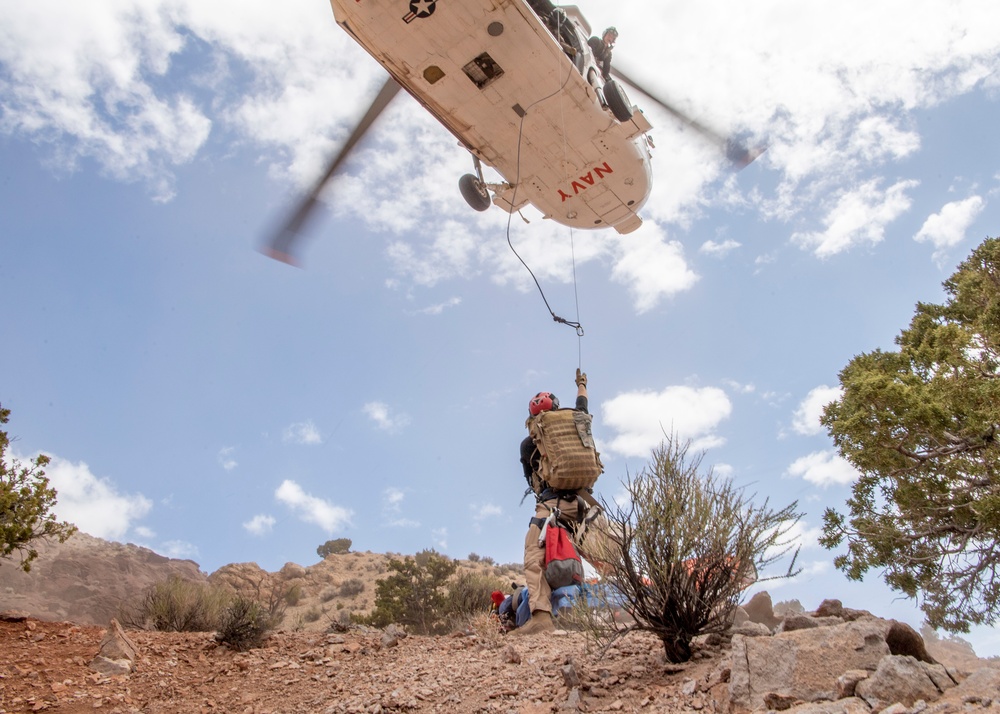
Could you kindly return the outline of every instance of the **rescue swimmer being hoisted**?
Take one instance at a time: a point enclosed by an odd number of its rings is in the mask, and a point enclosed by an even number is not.
[[[367,130],[402,87],[427,110],[471,153],[475,172],[460,177],[459,188],[470,206],[484,212],[492,203],[511,213],[529,204],[557,223],[576,228],[612,227],[622,235],[636,230],[642,223],[638,213],[651,193],[651,125],[640,110],[630,103],[620,82],[612,74],[636,88],[694,130],[722,148],[736,165],[744,165],[756,157],[657,98],[618,71],[596,57],[589,40],[591,27],[576,6],[556,6],[543,0],[330,0],[336,22],[390,73],[369,109],[322,176],[265,250],[280,261],[293,262],[293,245],[324,187]],[[483,175],[484,163],[504,179],[490,184]]]

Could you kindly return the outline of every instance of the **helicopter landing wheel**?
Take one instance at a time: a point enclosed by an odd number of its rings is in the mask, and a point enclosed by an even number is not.
[[[491,200],[489,192],[477,176],[472,174],[465,174],[459,178],[459,188],[463,197],[472,208],[480,212],[485,211],[491,206]]]
[[[630,103],[623,89],[619,83],[614,80],[608,80],[603,87],[603,91],[606,102],[612,113],[619,122],[629,121],[633,114]]]

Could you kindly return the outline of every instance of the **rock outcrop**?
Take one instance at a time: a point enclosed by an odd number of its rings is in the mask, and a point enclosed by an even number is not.
[[[42,542],[37,545],[39,556],[32,564],[31,571],[26,573],[14,563],[4,563],[0,570],[0,610],[24,610],[39,619],[105,626],[117,614],[122,603],[132,600],[150,586],[174,576],[198,582],[207,582],[207,576],[194,561],[167,558],[146,548],[130,544],[125,545],[78,533],[64,543]]]

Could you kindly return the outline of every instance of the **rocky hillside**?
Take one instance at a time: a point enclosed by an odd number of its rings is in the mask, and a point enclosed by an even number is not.
[[[0,712],[33,712],[134,714],[229,712],[245,714],[439,712],[459,714],[549,714],[553,712],[599,712],[744,714],[755,711],[786,711],[790,714],[1000,714],[1000,662],[980,660],[961,640],[926,641],[910,627],[828,599],[810,612],[793,601],[775,608],[766,592],[748,601],[730,632],[695,639],[692,661],[679,666],[665,663],[661,644],[649,634],[632,633],[602,651],[580,632],[561,631],[545,636],[502,635],[484,618],[447,636],[415,637],[390,626],[384,631],[340,623],[338,613],[364,611],[372,605],[375,580],[386,571],[387,556],[369,553],[338,554],[307,568],[290,563],[272,574],[251,563],[229,565],[207,576],[191,561],[168,560],[143,549],[79,536],[63,546],[47,548],[29,576],[7,563],[0,566],[0,641]],[[294,595],[284,626],[259,648],[237,653],[218,644],[211,633],[170,633],[124,630],[106,620],[121,602],[137,596],[146,586],[174,575],[264,593],[272,589]],[[462,568],[494,568],[478,561]]]
[[[776,616],[761,596],[751,610],[779,621],[774,628],[747,618],[723,636],[697,637],[691,661],[680,666],[664,663],[662,645],[647,633],[633,633],[599,652],[582,633],[561,631],[545,636],[527,637],[475,628],[448,636],[408,637],[391,626],[383,632],[355,625],[340,632],[278,632],[259,648],[239,653],[218,645],[211,633],[169,633],[104,629],[0,614],[0,712],[144,714],[235,712],[243,714],[445,712],[449,714],[551,714],[555,712],[662,714],[737,714],[783,710],[790,714],[1000,714],[1000,669],[975,660],[964,668],[933,661],[916,632],[906,626],[826,601],[814,612]]]
[[[266,601],[272,596],[281,598],[287,607],[281,628],[322,632],[332,624],[347,621],[351,613],[365,614],[374,607],[376,581],[387,574],[387,563],[392,554],[357,552],[331,555],[320,562],[306,567],[290,562],[276,572],[268,572],[252,562],[227,565],[208,575],[193,561],[166,558],[148,549],[130,544],[124,545],[78,533],[63,544],[53,542],[39,544],[39,557],[26,574],[14,562],[0,561],[0,610],[17,610],[43,620],[65,620],[80,624],[106,626],[125,604],[137,602],[146,588],[174,576],[192,581],[227,585],[240,592]],[[481,560],[477,562],[459,561],[459,569],[493,574],[507,582],[520,578],[517,570]]]
[[[154,584],[175,576],[204,583],[208,578],[194,561],[167,558],[145,548],[106,541],[79,532],[63,544],[56,542],[41,542],[36,545],[40,556],[32,563],[31,572],[25,573],[14,561],[0,561],[0,610],[20,610],[44,620],[65,620],[81,624],[107,625],[109,619],[117,614],[119,605]]]

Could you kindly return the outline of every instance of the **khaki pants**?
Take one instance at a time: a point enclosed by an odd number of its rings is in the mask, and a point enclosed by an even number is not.
[[[602,573],[606,572],[614,558],[613,553],[618,541],[610,534],[608,521],[602,514],[586,524],[577,522],[591,508],[579,498],[560,498],[538,503],[536,507],[535,518],[545,520],[555,507],[561,511],[560,521],[570,530],[574,544],[580,556]],[[524,550],[524,576],[529,595],[532,612],[539,611],[551,612],[551,589],[544,575],[545,555],[544,545],[540,547],[538,541],[542,530],[536,522],[532,522],[525,537]]]

